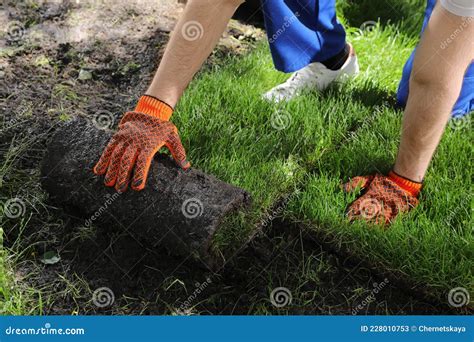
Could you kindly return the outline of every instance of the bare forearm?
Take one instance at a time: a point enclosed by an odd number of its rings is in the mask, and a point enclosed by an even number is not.
[[[166,49],[163,58],[151,84],[146,93],[156,97],[174,107],[193,77],[213,50],[237,7],[241,4],[244,0],[191,0],[187,4],[183,14],[176,26]]]
[[[459,95],[462,84],[464,73],[474,57],[473,47],[474,27],[474,21],[451,14],[439,6],[436,7],[424,33],[416,54],[412,76],[410,82],[410,93],[403,119],[400,147],[394,169],[395,172],[405,177],[418,182],[423,179],[434,152],[440,140],[453,107]],[[458,32],[456,37],[447,47],[441,49],[442,43],[454,32]]]
[[[402,133],[398,156],[395,164],[394,171],[399,174],[407,178],[420,183],[423,179],[430,162],[442,135],[451,112],[452,107],[458,95],[457,87],[449,89],[434,85],[418,84],[412,80],[410,87],[410,97],[408,101],[402,126]]]

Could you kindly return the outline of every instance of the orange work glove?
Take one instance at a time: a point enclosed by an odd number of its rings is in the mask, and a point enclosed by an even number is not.
[[[118,130],[111,139],[93,170],[95,174],[100,175],[106,174],[104,182],[106,186],[115,186],[117,191],[122,192],[126,190],[131,177],[132,169],[135,169],[131,186],[135,190],[140,190],[144,188],[151,163],[155,154],[164,146],[169,149],[175,161],[184,169],[190,168],[190,164],[186,159],[186,154],[179,137],[177,129],[172,123],[168,121],[173,112],[172,108],[163,102],[150,96],[145,95],[141,97],[134,111],[125,113],[119,125]]]
[[[390,171],[388,176],[377,174],[369,176],[361,176],[355,177],[343,185],[344,191],[349,192],[359,189],[363,190],[363,194],[350,205],[347,212],[350,221],[361,219],[370,223],[381,224],[388,224],[400,213],[407,212],[418,205],[418,195],[421,189],[422,183],[413,182]]]

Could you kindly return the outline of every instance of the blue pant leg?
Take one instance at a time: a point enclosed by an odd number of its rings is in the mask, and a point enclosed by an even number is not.
[[[459,97],[453,109],[452,114],[454,116],[462,116],[474,110],[474,63],[472,63],[468,69],[464,79],[462,89]],[[403,107],[405,106],[408,98],[409,90],[409,82],[410,76],[413,66],[414,57],[416,50],[416,48],[404,66],[402,78],[398,87],[397,98],[398,103]],[[428,0],[422,31],[424,30],[428,22],[436,2],[436,0]]]
[[[346,34],[344,28],[338,21],[336,15],[335,0],[263,0],[262,4],[268,38],[273,59],[276,69],[285,72],[293,72],[302,68],[311,63],[328,59],[334,56],[344,48],[346,40]]]

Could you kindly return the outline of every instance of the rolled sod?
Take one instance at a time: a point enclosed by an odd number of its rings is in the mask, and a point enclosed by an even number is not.
[[[91,120],[76,118],[58,129],[49,145],[41,167],[43,188],[48,192],[52,202],[61,206],[69,213],[84,219],[86,225],[94,225],[103,229],[112,229],[118,231],[124,231],[154,247],[168,249],[171,253],[185,256],[190,254],[208,257],[213,237],[225,218],[234,212],[245,208],[250,202],[250,196],[246,191],[221,181],[196,169],[181,170],[168,155],[157,154],[152,164],[145,189],[139,192],[129,189],[121,194],[103,184],[103,177],[94,175],[92,169],[114,131],[99,129]]]

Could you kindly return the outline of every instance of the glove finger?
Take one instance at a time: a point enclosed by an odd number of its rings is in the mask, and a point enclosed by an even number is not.
[[[99,160],[96,164],[93,169],[93,172],[97,175],[102,175],[106,172],[112,155],[118,143],[116,139],[114,138],[113,137],[104,150]]]
[[[355,201],[348,207],[346,215],[347,215],[349,221],[352,222],[358,218],[360,214],[360,211],[357,204],[357,201]]]
[[[177,163],[178,165],[184,169],[188,169],[190,167],[190,163],[186,158],[186,153],[179,136],[178,133],[172,133],[169,137],[165,144],[166,146],[170,151],[174,159]]]
[[[115,187],[118,192],[123,192],[127,190],[128,185],[130,178],[131,173],[134,164],[137,158],[137,151],[135,147],[129,146],[125,151],[120,162],[120,166]]]
[[[120,162],[122,158],[122,156],[126,148],[125,144],[121,143],[119,143],[114,150],[112,154],[109,166],[104,181],[105,185],[110,187],[115,185],[120,165]]]
[[[144,150],[146,151],[139,151],[134,170],[134,174],[131,186],[133,190],[139,191],[143,189],[145,186],[149,171],[151,163],[153,159],[154,154],[163,146],[163,143],[157,147],[154,151]]]
[[[361,190],[365,188],[369,185],[373,178],[373,176],[357,176],[352,178],[347,182],[341,185],[344,192],[349,193],[359,189]]]

